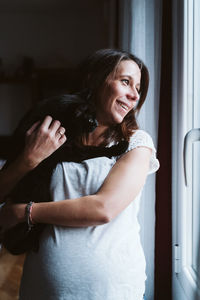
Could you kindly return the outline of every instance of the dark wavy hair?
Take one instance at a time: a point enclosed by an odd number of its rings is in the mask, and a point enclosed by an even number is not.
[[[117,141],[124,140],[128,141],[134,130],[138,129],[138,125],[136,120],[136,116],[139,112],[146,98],[147,93],[149,84],[149,73],[147,68],[143,62],[139,58],[132,54],[122,50],[114,49],[102,49],[95,52],[91,55],[86,58],[83,63],[79,65],[78,72],[79,92],[86,100],[89,106],[91,111],[95,113],[95,102],[101,89],[106,81],[109,75],[116,71],[121,61],[130,60],[135,62],[138,66],[141,72],[141,79],[139,95],[140,97],[136,108],[132,110],[128,113],[120,124],[115,125],[107,130],[104,135],[106,141],[108,142],[112,140]]]

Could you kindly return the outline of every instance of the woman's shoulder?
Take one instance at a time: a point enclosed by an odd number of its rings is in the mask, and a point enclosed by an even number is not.
[[[155,148],[153,140],[151,136],[147,131],[140,129],[133,131],[133,133],[130,138],[128,147],[126,151],[126,153],[134,149],[135,148],[142,147],[146,147],[151,149],[152,151],[152,153],[150,161],[149,174],[152,173],[153,173],[159,169],[159,162],[156,156],[156,148]],[[120,158],[119,156],[118,158]]]
[[[136,130],[134,130],[131,136],[129,141],[129,145],[127,151],[128,151],[134,148],[141,146],[145,146],[150,148],[156,152],[156,151],[153,140],[151,136],[147,131],[140,129]]]

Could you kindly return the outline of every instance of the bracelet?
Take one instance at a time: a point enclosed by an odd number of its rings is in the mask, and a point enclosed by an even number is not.
[[[32,209],[34,202],[30,201],[26,206],[25,210],[25,214],[27,221],[28,227],[28,231],[32,231],[31,230],[34,226],[35,225],[32,219],[31,213],[32,211]]]

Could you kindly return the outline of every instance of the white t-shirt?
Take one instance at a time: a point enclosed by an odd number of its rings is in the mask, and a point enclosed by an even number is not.
[[[45,227],[40,240],[40,247],[37,253],[32,252],[28,254],[25,262],[23,275],[21,284],[20,295],[20,300],[76,300],[142,300],[144,291],[146,277],[145,270],[145,260],[140,241],[139,231],[140,229],[137,218],[141,192],[131,203],[130,205],[108,224],[83,228],[79,228],[55,226],[50,225]],[[96,193],[100,187],[114,164],[119,157],[99,157],[86,160],[81,163],[70,162],[66,162],[58,164],[53,174],[51,185],[51,193],[53,202],[65,199],[71,199]],[[155,154],[156,152],[151,137],[144,131],[138,129],[132,137],[127,151],[140,146],[144,146],[153,149],[150,164],[149,174],[155,172],[160,166]]]

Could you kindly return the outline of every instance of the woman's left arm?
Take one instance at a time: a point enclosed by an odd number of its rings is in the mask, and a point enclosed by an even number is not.
[[[138,147],[125,154],[118,160],[109,173],[102,186],[96,194],[73,199],[69,199],[55,202],[50,202],[34,203],[32,211],[32,218],[35,223],[45,223],[63,226],[82,227],[90,226],[108,223],[130,204],[139,193],[144,185],[148,171],[151,154],[152,149],[145,147]],[[14,225],[17,223],[25,221],[25,204],[16,204],[9,206],[5,206],[0,214],[0,225],[4,227]]]
[[[109,220],[113,219],[115,217],[130,204],[141,191],[145,183],[149,168],[150,161],[152,150],[146,147],[139,147],[130,151],[121,157],[113,167],[104,182],[101,188],[97,194],[101,196],[104,203],[105,209],[107,215]]]

